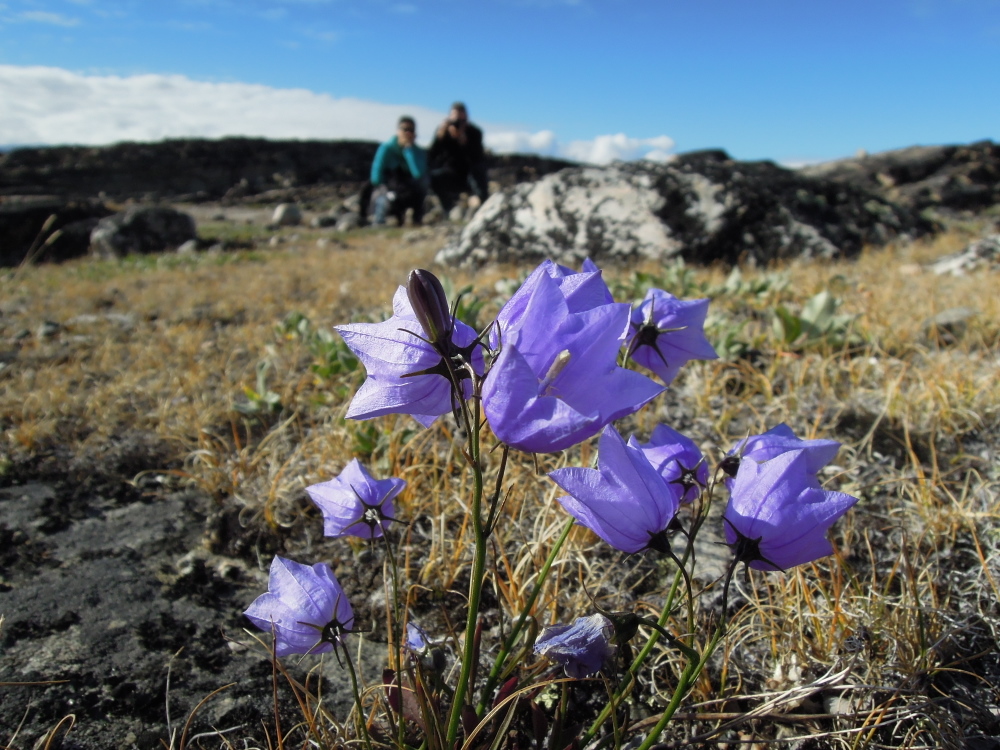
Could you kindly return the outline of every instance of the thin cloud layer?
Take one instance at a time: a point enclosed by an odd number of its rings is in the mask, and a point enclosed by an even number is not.
[[[424,107],[401,104],[397,105],[350,98],[337,98],[303,89],[277,89],[256,84],[196,81],[183,76],[151,74],[124,77],[85,75],[58,68],[0,65],[0,135],[0,145],[102,145],[124,141],[156,141],[164,138],[246,136],[276,139],[349,139],[382,140],[393,133],[397,118],[404,113],[417,118],[421,142],[428,142],[444,113]],[[527,132],[499,130],[484,124],[486,145],[498,153],[533,153],[601,164],[617,159],[667,159],[675,143],[667,136],[645,139],[631,138],[624,134],[598,136],[592,141],[574,141],[562,145],[552,131]]]

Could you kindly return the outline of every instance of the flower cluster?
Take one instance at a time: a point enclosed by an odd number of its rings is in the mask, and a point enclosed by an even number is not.
[[[275,630],[275,655],[322,653],[332,650],[351,629],[353,622],[352,609],[342,588],[327,564],[320,563],[311,567],[275,556],[270,569],[269,590],[255,601],[244,614],[262,630]],[[380,538],[385,528],[395,517],[392,501],[407,484],[400,478],[374,479],[357,459],[353,459],[340,475],[329,481],[309,486],[305,490],[324,516],[324,534],[329,537],[355,536],[364,539]]]
[[[390,707],[408,717],[399,697],[402,684],[410,685],[425,721],[436,720],[437,701],[450,702],[446,727],[437,726],[445,746],[458,746],[459,725],[468,720],[481,638],[480,599],[488,573],[489,537],[496,525],[508,447],[533,454],[561,451],[599,434],[596,468],[566,466],[547,475],[567,494],[556,499],[575,522],[626,555],[649,551],[670,555],[683,573],[685,562],[670,547],[679,531],[690,545],[717,489],[729,491],[722,531],[733,553],[730,577],[738,564],[765,571],[786,570],[834,552],[826,531],[858,498],[823,489],[818,474],[835,458],[840,444],[831,440],[802,440],[785,423],[739,441],[713,470],[696,442],[667,425],[658,425],[644,442],[634,435],[625,439],[612,424],[648,404],[667,388],[687,361],[717,357],[703,330],[710,300],[680,300],[663,290],[651,289],[637,306],[615,302],[600,270],[588,260],[578,272],[546,260],[530,274],[487,330],[479,333],[457,319],[438,280],[428,271],[416,269],[394,295],[392,316],[382,323],[354,323],[335,327],[367,369],[367,378],[348,406],[348,418],[368,419],[392,413],[409,414],[426,427],[442,415],[453,414],[465,431],[468,469],[477,475],[469,508],[475,540],[468,593],[468,614],[457,684],[430,696],[444,674],[445,649],[460,645],[458,639],[432,642],[426,631],[408,620],[392,547],[395,501],[407,484],[400,478],[375,479],[356,458],[336,477],[305,489],[322,514],[325,536],[384,541],[391,580],[393,638],[400,670],[386,678]],[[275,655],[322,653],[343,645],[354,624],[353,610],[328,564],[306,565],[275,556],[270,569],[269,588],[245,613],[258,628],[273,632]],[[629,613],[598,613],[544,628],[531,644],[534,654],[561,666],[570,677],[581,678],[600,672],[637,632],[640,621],[664,636],[694,665],[708,660],[663,627],[672,606],[668,601],[658,622]],[[493,500],[485,500],[479,433],[482,418],[505,449]],[[510,672],[505,660],[526,628],[533,597],[509,630],[476,709],[482,715],[490,694]],[[415,678],[411,670],[430,669],[435,679]],[[691,686],[681,682],[678,697]],[[650,371],[661,383],[634,368]]]
[[[735,560],[761,570],[783,570],[832,554],[833,550],[825,535],[830,526],[858,500],[853,496],[821,489],[816,473],[835,456],[840,444],[829,440],[799,440],[785,424],[740,442],[728,456],[740,456],[734,478],[726,478],[731,494],[723,517],[726,539],[735,552]],[[708,470],[703,456],[691,440],[662,424],[655,429],[649,443],[639,443],[633,435],[627,444],[612,426],[606,427],[599,442],[598,469],[562,468],[548,475],[570,495],[557,499],[577,522],[617,549],[630,554],[648,549],[670,553],[669,538],[680,503],[697,497],[708,484]]]

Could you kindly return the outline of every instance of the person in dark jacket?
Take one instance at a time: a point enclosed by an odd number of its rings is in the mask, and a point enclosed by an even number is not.
[[[484,202],[488,195],[488,187],[482,131],[468,120],[467,108],[463,102],[456,102],[452,105],[448,118],[439,126],[429,152],[429,157],[431,188],[438,197],[447,215],[462,193],[474,195]]]
[[[396,135],[379,146],[372,164],[369,183],[363,188],[360,202],[361,224],[366,224],[369,202],[373,205],[374,224],[383,225],[388,215],[393,214],[402,225],[407,208],[413,208],[413,223],[420,224],[422,220],[428,180],[427,152],[415,143],[416,127],[414,119],[404,115],[398,122]]]

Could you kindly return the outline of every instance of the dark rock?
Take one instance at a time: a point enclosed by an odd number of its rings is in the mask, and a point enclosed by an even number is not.
[[[91,246],[93,254],[107,258],[122,257],[131,253],[154,253],[176,248],[196,237],[196,225],[191,215],[170,208],[135,206],[100,221],[91,234]]]
[[[599,262],[678,257],[697,263],[749,261],[759,263],[794,257],[853,257],[867,244],[882,244],[899,236],[920,236],[934,227],[910,210],[900,208],[878,195],[852,186],[806,176],[768,162],[737,162],[720,150],[685,154],[668,164],[620,163],[605,168],[585,167],[568,169],[532,184],[515,186],[491,197],[476,214],[457,241],[440,251],[437,262],[474,266],[493,261],[554,259],[575,266],[588,256]]]
[[[865,156],[834,161],[802,168],[801,173],[875,192],[894,202],[915,210],[938,206],[958,210],[981,209],[1000,203],[1000,146],[990,141],[982,141],[967,145],[935,146],[916,146]]]
[[[1,688],[0,735],[8,739],[18,732],[18,747],[31,747],[67,713],[76,715],[64,748],[152,747],[170,743],[170,730],[178,731],[201,700],[222,686],[230,686],[204,704],[192,721],[192,734],[238,726],[240,737],[254,738],[263,747],[263,724],[273,731],[274,711],[268,653],[242,631],[250,626],[241,613],[267,586],[267,575],[254,562],[220,556],[201,548],[201,536],[215,506],[211,500],[191,491],[121,502],[90,494],[72,518],[53,518],[66,501],[59,485],[29,484],[0,489],[0,608],[5,617],[0,639],[0,681],[9,683]],[[347,674],[331,661],[322,678],[326,707],[343,716],[352,704]],[[278,709],[286,729],[302,720],[288,685],[279,686]],[[367,680],[374,680],[382,668],[381,649],[376,644],[362,670]],[[287,665],[298,677],[320,659],[307,656],[303,661],[289,660]],[[125,742],[129,733],[144,740]]]
[[[114,213],[102,203],[95,201],[69,201],[58,196],[34,195],[0,195],[0,267],[18,266],[31,250],[34,261],[61,261],[86,255],[90,244],[90,233],[99,220]]]

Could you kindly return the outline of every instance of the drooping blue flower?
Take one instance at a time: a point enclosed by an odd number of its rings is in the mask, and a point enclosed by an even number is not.
[[[808,454],[803,450],[785,452],[761,464],[748,458],[741,461],[723,518],[725,535],[738,560],[758,570],[784,570],[832,554],[833,548],[826,536],[828,528],[859,500],[844,493],[823,490],[816,486],[814,474],[810,470]]]
[[[474,345],[477,335],[472,328],[454,319],[450,337],[433,343],[433,334],[424,329],[413,310],[406,287],[399,286],[393,300],[393,316],[384,322],[375,324],[359,323],[335,326],[347,345],[365,366],[368,377],[355,395],[346,416],[353,419],[368,419],[392,413],[410,414],[424,426],[429,426],[437,417],[453,410],[452,384],[447,374],[447,366],[456,366],[455,358],[468,356],[476,373],[481,375],[485,369],[481,351]],[[470,380],[462,380],[463,398],[470,398],[472,391]]]
[[[633,361],[657,374],[667,386],[673,381],[682,366],[692,360],[718,359],[717,353],[705,337],[704,326],[710,299],[681,300],[669,293],[659,289],[650,289],[641,303],[632,311],[626,352]]]
[[[813,477],[813,486],[820,487],[817,476],[820,470],[834,459],[841,444],[835,440],[825,439],[802,440],[798,438],[787,424],[781,423],[764,433],[750,436],[738,442],[721,463],[721,467],[727,473],[726,484],[731,490],[733,480],[743,459],[749,459],[759,463],[765,462],[790,451],[801,450],[806,454],[806,463],[808,470]]]
[[[609,422],[636,411],[664,389],[645,376],[618,366],[617,357],[628,326],[629,305],[604,303],[574,312],[559,283],[547,272],[535,272],[524,285],[528,297],[517,302],[524,307],[514,314],[500,313],[498,333],[500,351],[483,384],[483,407],[492,430],[503,443],[527,452],[556,452],[596,435]]]
[[[275,654],[280,657],[290,654],[323,653],[331,651],[353,627],[354,618],[352,608],[342,588],[328,565],[321,563],[310,566],[276,556],[270,566],[268,592],[258,597],[244,613],[252,623],[262,630],[275,633]]]
[[[650,463],[636,442],[626,443],[612,425],[603,430],[599,443],[598,468],[567,467],[550,472],[549,476],[570,495],[557,498],[564,508],[579,524],[588,528],[613,547],[627,553],[635,553],[648,548],[663,552],[669,551],[668,528],[677,512],[683,491],[680,486],[668,484]]]
[[[574,678],[582,678],[598,672],[613,653],[613,648],[611,644],[612,624],[604,615],[598,613],[585,617],[579,617],[571,625],[554,625],[545,628],[536,640],[534,647],[535,653],[563,666],[567,675]]]
[[[701,491],[708,484],[709,472],[708,467],[703,455],[695,443],[689,438],[666,425],[660,424],[654,430],[648,443],[635,443],[647,459],[668,484],[678,485],[683,492],[681,502],[690,502],[697,498]]]
[[[308,486],[306,492],[322,513],[324,518],[324,535],[330,537],[356,536],[364,539],[381,538],[384,530],[394,518],[393,498],[406,486],[405,480],[393,477],[381,480],[374,479],[357,459],[352,459],[339,476],[329,481]]]

